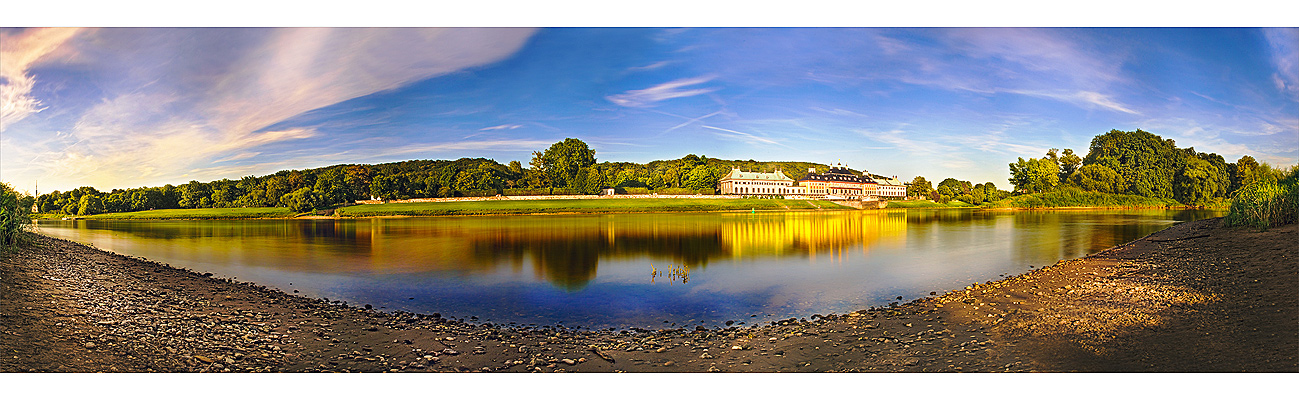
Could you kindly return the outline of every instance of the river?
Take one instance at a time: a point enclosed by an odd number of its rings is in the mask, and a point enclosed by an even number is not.
[[[1221,216],[1223,211],[1181,210],[987,211],[963,210],[901,210],[498,216],[306,220],[125,221],[40,221],[35,225],[41,233],[202,272],[254,282],[292,293],[391,310],[439,314],[472,322],[512,323],[591,328],[620,327],[665,328],[759,323],[784,318],[846,312],[903,301],[1019,273],[1060,260],[1084,256],[1155,232],[1177,222]]]

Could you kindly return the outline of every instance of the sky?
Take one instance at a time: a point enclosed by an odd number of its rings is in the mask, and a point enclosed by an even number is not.
[[[87,185],[103,190],[223,179],[340,164],[479,157],[527,163],[532,153],[571,136],[591,145],[599,161],[645,162],[693,154],[726,159],[834,163],[906,180],[918,175],[935,182],[950,177],[1008,188],[1009,164],[1019,157],[1041,157],[1049,148],[1072,149],[1084,156],[1092,137],[1112,129],[1148,131],[1198,151],[1219,153],[1232,163],[1244,154],[1279,166],[1299,163],[1299,29],[1291,28],[949,28],[291,28],[0,28],[0,179],[23,191],[53,192]]]

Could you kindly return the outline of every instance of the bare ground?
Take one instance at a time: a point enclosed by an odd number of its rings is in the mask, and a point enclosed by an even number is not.
[[[891,307],[750,327],[688,330],[578,331],[464,323],[430,315],[380,312],[300,297],[246,283],[235,282],[47,237],[36,237],[32,246],[4,255],[0,269],[0,372],[269,372],[273,371],[454,372],[643,372],[1074,371],[1299,371],[1299,267],[1295,224],[1266,231],[1221,227],[1221,218],[1180,224],[1134,242],[1081,259],[1065,261],[1025,274]]]

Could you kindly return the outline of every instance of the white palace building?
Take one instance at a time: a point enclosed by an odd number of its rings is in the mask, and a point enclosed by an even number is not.
[[[809,168],[808,174],[797,181],[788,177],[779,169],[773,172],[749,172],[734,168],[725,176],[720,179],[719,184],[722,194],[753,196],[782,196],[786,198],[799,198],[877,201],[881,198],[904,198],[906,194],[906,186],[895,177],[889,178],[873,178],[868,172],[861,175],[854,174],[843,165],[835,165],[824,173],[817,173],[814,168]]]

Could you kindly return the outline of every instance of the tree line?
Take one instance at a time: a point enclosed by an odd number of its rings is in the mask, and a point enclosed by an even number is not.
[[[1010,192],[998,189],[992,181],[973,185],[971,181],[963,181],[950,177],[942,180],[935,189],[932,183],[922,176],[917,176],[911,182],[907,183],[907,196],[913,198],[923,197],[939,203],[946,203],[952,201],[959,201],[974,205],[997,201],[1010,196]]]
[[[1111,130],[1092,139],[1087,156],[1079,157],[1070,148],[1061,152],[1051,148],[1043,158],[1019,158],[1017,162],[1009,164],[1010,180],[1018,194],[1041,193],[1070,188],[1106,193],[1123,194],[1175,200],[1186,205],[1205,205],[1225,198],[1255,180],[1260,165],[1253,157],[1246,155],[1233,163],[1228,163],[1219,154],[1198,152],[1192,148],[1177,148],[1174,141],[1138,129],[1134,131]]]
[[[313,169],[287,170],[264,176],[247,176],[237,180],[224,179],[210,182],[191,181],[183,184],[101,191],[89,186],[41,195],[35,200],[40,212],[74,215],[184,208],[283,207],[302,212],[368,199],[395,200],[417,198],[494,196],[501,195],[598,194],[603,188],[612,188],[623,193],[714,194],[720,179],[734,167],[750,170],[784,170],[787,176],[812,168],[826,172],[828,165],[802,162],[768,162],[716,159],[690,154],[675,160],[659,160],[643,164],[627,162],[597,162],[594,150],[581,140],[569,138],[533,153],[526,167],[518,160],[502,164],[486,158],[463,158],[456,160],[415,160],[378,164],[346,164]]]

